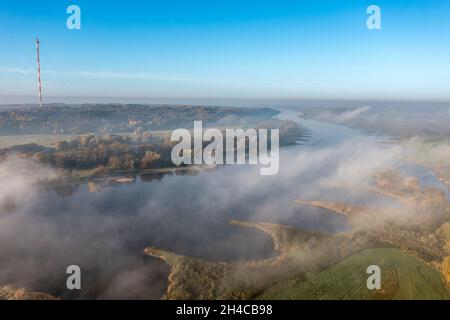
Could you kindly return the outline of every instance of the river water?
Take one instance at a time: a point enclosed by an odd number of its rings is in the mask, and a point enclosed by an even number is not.
[[[280,156],[280,173],[275,176],[261,177],[258,168],[249,166],[224,166],[212,172],[201,172],[194,175],[166,175],[158,177],[139,177],[135,183],[116,186],[99,193],[90,193],[86,185],[81,185],[70,197],[62,197],[55,192],[40,192],[31,205],[19,207],[20,217],[10,222],[15,231],[0,233],[0,241],[11,245],[0,253],[0,265],[5,266],[0,273],[0,283],[10,283],[52,293],[64,298],[93,299],[111,298],[160,299],[167,285],[168,268],[162,261],[141,255],[141,248],[152,246],[182,254],[214,261],[238,261],[267,258],[276,255],[271,238],[261,231],[231,226],[228,222],[233,219],[287,224],[310,230],[332,233],[348,230],[345,219],[324,210],[298,206],[293,202],[297,199],[319,199],[341,201],[358,204],[397,205],[391,201],[372,194],[335,187],[327,180],[321,181],[322,175],[333,176],[335,170],[349,170],[334,165],[349,155],[333,148],[351,140],[377,145],[376,139],[360,131],[336,125],[301,119],[296,111],[284,111],[277,117],[294,121],[309,129],[311,137],[295,146],[282,148]],[[75,292],[65,290],[65,267],[76,264],[83,270],[83,290]],[[417,174],[426,185],[444,187],[429,170],[418,166],[397,162],[404,172]],[[380,151],[388,147],[380,146]]]

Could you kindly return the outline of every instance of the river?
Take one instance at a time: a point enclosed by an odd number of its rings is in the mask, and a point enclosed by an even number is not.
[[[261,231],[231,226],[228,221],[235,219],[286,224],[310,230],[331,233],[349,230],[345,219],[321,209],[301,207],[293,203],[297,199],[319,199],[342,201],[359,204],[395,205],[391,200],[372,194],[332,186],[320,173],[334,177],[334,170],[344,170],[335,164],[350,155],[333,149],[351,139],[365,139],[364,143],[377,145],[376,138],[368,136],[364,132],[337,125],[301,119],[297,111],[284,111],[277,117],[297,122],[311,131],[311,137],[295,146],[282,148],[280,156],[280,173],[275,176],[262,177],[257,166],[224,166],[211,172],[200,172],[194,175],[165,175],[154,179],[138,178],[135,183],[116,186],[99,193],[89,193],[87,185],[81,185],[70,197],[62,197],[53,191],[40,191],[32,202],[19,206],[17,216],[11,219],[10,224],[0,236],[0,241],[9,245],[0,255],[0,283],[10,283],[43,291],[65,298],[92,299],[114,298],[159,299],[165,291],[167,284],[168,267],[162,261],[141,255],[141,248],[152,246],[182,254],[214,261],[240,261],[266,258],[276,255],[271,238]],[[73,264],[81,266],[83,274],[83,290],[74,292],[65,290],[66,267]],[[420,177],[426,185],[444,187],[429,170],[419,166],[398,162],[401,168]],[[387,147],[380,146],[381,151]]]

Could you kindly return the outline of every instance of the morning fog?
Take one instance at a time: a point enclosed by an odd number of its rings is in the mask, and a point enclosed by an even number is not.
[[[279,129],[270,129],[270,140],[267,129],[228,129],[222,130],[215,128],[210,128],[203,130],[203,125],[202,121],[194,121],[193,138],[190,130],[186,129],[178,129],[173,131],[171,137],[171,142],[178,142],[172,150],[171,157],[173,163],[178,166],[183,164],[188,165],[194,164],[199,165],[204,164],[208,165],[221,164],[260,165],[260,175],[274,175],[278,173],[279,169]],[[206,147],[203,143],[209,143]]]

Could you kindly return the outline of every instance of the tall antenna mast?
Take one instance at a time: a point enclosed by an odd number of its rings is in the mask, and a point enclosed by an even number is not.
[[[39,103],[40,107],[42,107],[42,88],[41,77],[40,58],[40,42],[38,37],[36,40],[37,58],[37,65],[38,81],[38,85]]]

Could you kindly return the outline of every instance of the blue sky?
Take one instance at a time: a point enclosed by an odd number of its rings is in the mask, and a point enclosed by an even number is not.
[[[369,99],[450,100],[450,0],[371,0],[286,1],[252,0],[170,0],[128,1],[94,0],[14,1],[0,0],[0,95],[35,96],[35,55],[34,38],[41,37],[44,96],[117,97],[225,98],[296,99],[309,98],[322,99]],[[366,27],[366,8],[372,4],[380,5],[382,12],[382,31],[369,31]],[[71,4],[79,4],[82,14],[82,30],[68,30],[66,26],[66,8]]]

